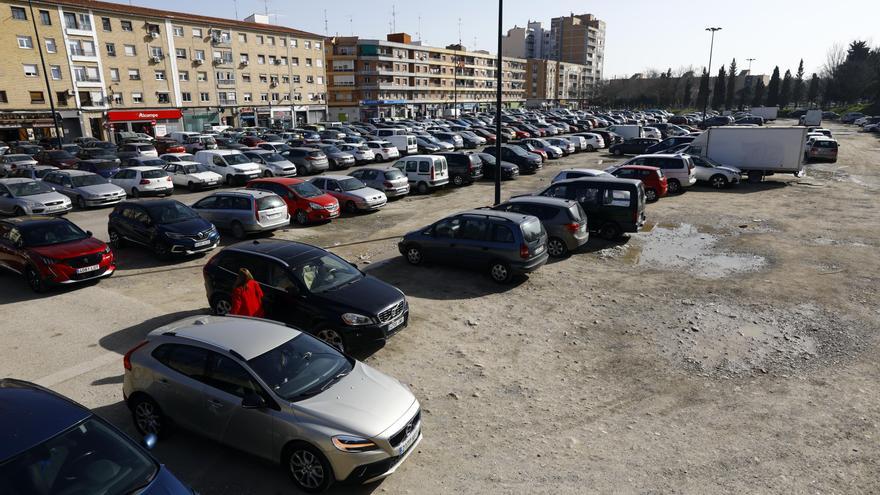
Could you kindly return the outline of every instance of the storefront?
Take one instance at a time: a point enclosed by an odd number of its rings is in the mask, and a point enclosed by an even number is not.
[[[361,100],[361,121],[367,121],[372,118],[406,117],[406,100]]]
[[[221,114],[213,108],[196,108],[194,109],[185,109],[181,112],[183,120],[184,130],[191,132],[201,132],[209,126],[214,125],[222,125],[221,118]]]
[[[159,109],[155,110],[112,110],[107,112],[107,125],[110,131],[110,135],[115,137],[116,133],[123,132],[142,132],[156,137],[183,130],[182,113],[180,109]]]
[[[45,137],[55,137],[55,133],[53,117],[51,112],[14,111],[0,113],[0,138],[3,142],[22,140],[38,140]],[[61,117],[59,116],[59,126],[61,123]]]

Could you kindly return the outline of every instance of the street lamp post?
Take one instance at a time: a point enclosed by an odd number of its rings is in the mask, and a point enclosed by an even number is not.
[[[709,63],[707,71],[708,81],[711,81],[711,70],[712,58],[714,47],[714,40],[715,32],[723,29],[720,27],[707,27],[706,30],[711,32],[710,55],[709,59]],[[703,122],[705,125],[706,116],[708,107],[709,97],[709,91],[707,91],[705,95],[704,107],[703,112]]]
[[[497,205],[501,203],[501,177],[502,167],[501,148],[502,136],[501,132],[502,102],[502,44],[503,0],[498,0],[498,21],[497,44],[496,69],[496,96],[495,129],[496,140],[495,147],[495,179],[494,204]]]
[[[32,0],[28,0],[28,4],[35,34],[36,44],[37,44],[46,86],[47,96],[49,100],[51,113],[54,127],[56,134],[58,149],[62,149],[62,133],[58,123],[57,115],[55,110],[54,99],[50,85],[49,78],[46,67],[43,51],[43,44],[38,31],[36,20],[32,3]]]
[[[755,58],[748,58],[746,59],[749,63],[748,70],[748,74],[751,75],[751,70],[752,62],[756,60]]]

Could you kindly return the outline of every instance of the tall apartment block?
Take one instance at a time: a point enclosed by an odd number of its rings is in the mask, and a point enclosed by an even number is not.
[[[556,17],[551,20],[551,54],[545,58],[558,61],[585,65],[589,70],[591,78],[596,82],[600,81],[603,73],[606,24],[591,14],[571,15],[564,17]]]

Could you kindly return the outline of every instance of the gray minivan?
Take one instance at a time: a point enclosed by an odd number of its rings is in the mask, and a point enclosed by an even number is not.
[[[587,215],[583,209],[576,201],[565,199],[535,196],[513,198],[494,207],[494,210],[503,211],[535,216],[540,220],[548,235],[547,251],[550,256],[556,258],[564,257],[588,242],[589,238]]]

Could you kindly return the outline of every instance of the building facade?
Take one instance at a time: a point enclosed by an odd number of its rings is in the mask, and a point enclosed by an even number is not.
[[[360,120],[377,117],[406,116],[437,116],[456,113],[454,109],[466,111],[494,106],[496,95],[495,87],[496,67],[495,56],[486,52],[466,51],[464,47],[453,45],[443,48],[423,46],[404,33],[388,35],[387,40],[360,39],[356,37],[338,37],[328,40],[326,50],[328,63],[330,120]],[[524,103],[526,59],[504,58],[502,64],[502,93],[505,106],[514,107]]]
[[[529,21],[526,27],[515,27],[509,30],[506,35],[502,37],[502,55],[510,57],[531,59],[542,59],[549,58],[552,52],[552,32],[543,28],[541,22]]]
[[[586,65],[590,71],[590,76],[597,84],[603,77],[605,38],[606,27],[605,22],[598,19],[592,14],[577,15],[571,14],[569,16],[553,18],[551,22],[551,53],[546,58],[559,61]]]
[[[527,60],[526,81],[526,105],[531,108],[557,106],[581,107],[593,98],[594,82],[590,74],[590,70],[586,65],[531,58]]]
[[[0,70],[0,134],[4,139],[27,139],[53,134],[49,97],[50,93],[67,140],[80,136],[110,137],[116,131],[143,131],[159,135],[177,130],[201,130],[208,124],[242,126],[315,121],[326,118],[326,77],[323,36],[270,24],[265,16],[252,16],[244,21],[207,17],[91,0],[34,0],[32,11],[26,2],[2,0],[0,43],[8,49],[4,70]],[[46,65],[44,74],[40,48]],[[49,76],[49,90],[44,79]]]

